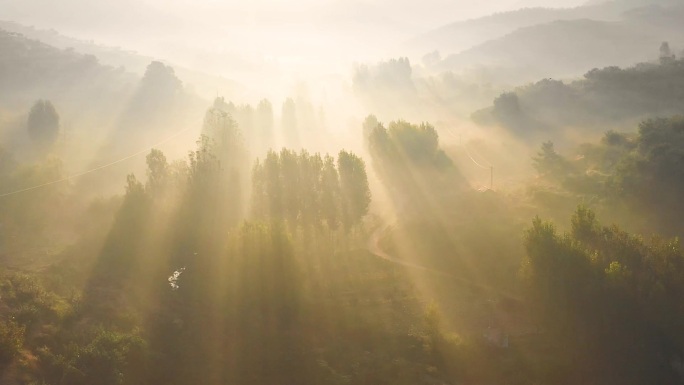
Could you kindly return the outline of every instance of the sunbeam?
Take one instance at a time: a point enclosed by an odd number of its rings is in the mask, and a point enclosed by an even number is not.
[[[679,0],[425,0],[294,0],[290,1],[146,0],[0,0],[0,379],[1,385],[290,385],[603,384],[607,385],[680,384],[684,381],[684,254],[681,248],[684,183],[684,7]]]

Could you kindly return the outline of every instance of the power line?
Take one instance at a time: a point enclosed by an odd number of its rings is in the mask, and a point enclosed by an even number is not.
[[[491,166],[485,166],[476,161],[471,155],[468,149],[465,145],[462,145],[467,155],[473,163],[480,167],[481,168],[486,169],[490,169]]]
[[[491,167],[489,166],[484,166],[475,160],[474,158],[468,150],[468,149],[465,144],[462,143],[462,139],[461,135],[458,135],[452,131],[452,128],[446,126],[446,130],[452,137],[460,139],[459,140],[459,146],[463,147],[466,152],[468,156],[474,163],[480,167],[488,169]],[[483,163],[489,163],[491,166],[491,162],[488,161],[475,150],[473,150],[480,159],[484,159],[486,161]]]
[[[483,161],[483,163],[488,164],[491,166],[492,164],[492,162],[488,161],[487,158],[486,158],[479,153],[476,147],[472,147],[471,149],[474,154],[475,154],[477,158]]]
[[[479,163],[471,154],[468,149],[466,145],[462,143],[462,139],[461,135],[458,135],[459,141],[459,146],[464,148],[466,154],[471,161],[480,168],[485,169],[490,171],[490,190],[493,190],[494,172],[494,166],[478,153],[478,155],[481,159],[485,159],[485,162],[490,164],[490,166],[486,166]],[[447,132],[453,136],[453,138],[457,136],[450,127],[446,127]]]
[[[179,131],[159,142],[151,146],[125,157],[109,163],[86,171],[71,175],[61,179],[26,188],[2,194],[0,194],[0,198],[1,198],[41,188],[60,183],[68,181],[71,179],[92,173],[112,166],[130,159],[145,153],[173,139],[194,127],[190,126]]]

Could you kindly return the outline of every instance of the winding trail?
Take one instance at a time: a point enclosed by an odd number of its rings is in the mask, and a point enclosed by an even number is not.
[[[389,224],[385,226],[382,226],[375,230],[371,236],[368,243],[368,251],[374,255],[382,259],[395,264],[411,268],[417,270],[425,271],[434,274],[441,275],[441,276],[457,278],[451,274],[435,269],[424,266],[401,259],[391,255],[383,250],[380,246],[380,238],[383,232],[389,228]]]
[[[489,292],[505,298],[514,299],[520,301],[524,300],[510,292],[505,292],[496,288],[486,285],[449,273],[405,260],[392,255],[383,250],[380,244],[380,240],[382,233],[390,227],[389,225],[379,227],[373,232],[368,241],[367,250],[372,254],[379,258],[394,264],[440,276],[449,278],[471,287],[471,288]]]

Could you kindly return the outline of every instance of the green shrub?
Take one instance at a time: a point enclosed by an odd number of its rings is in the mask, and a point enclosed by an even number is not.
[[[25,328],[12,321],[7,322],[0,322],[0,369],[2,369],[11,363],[19,354],[23,345]]]

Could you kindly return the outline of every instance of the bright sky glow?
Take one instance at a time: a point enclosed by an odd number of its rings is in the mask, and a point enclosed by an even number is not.
[[[353,62],[373,61],[397,55],[396,47],[412,37],[452,22],[528,6],[577,6],[586,0],[424,0],[252,0],[248,1],[218,0],[0,0],[0,20],[10,20],[40,28],[53,28],[63,34],[136,51],[182,65],[230,77],[236,76],[237,71],[253,72],[276,67],[296,76],[316,72],[320,75],[350,68]]]

